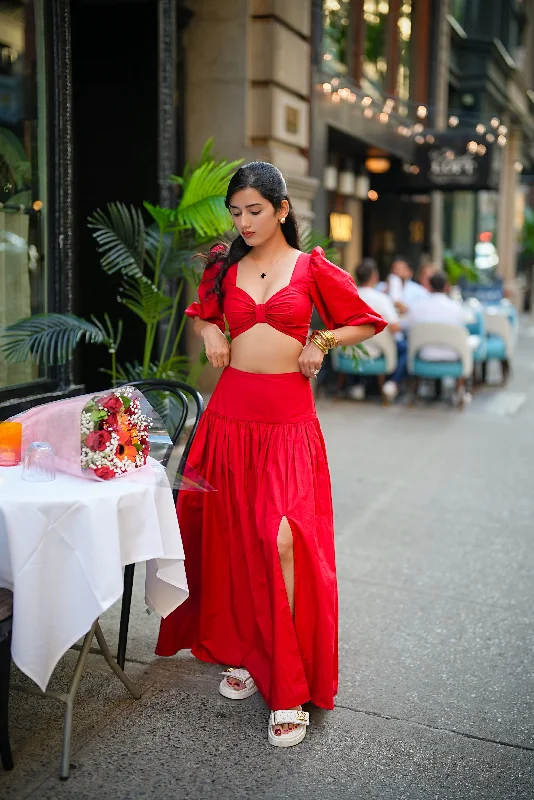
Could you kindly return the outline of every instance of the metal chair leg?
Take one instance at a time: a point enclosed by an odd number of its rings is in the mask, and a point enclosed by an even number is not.
[[[14,765],[10,745],[9,736],[8,717],[9,693],[11,658],[10,646],[11,644],[11,634],[9,633],[0,644],[0,757],[4,770],[12,770]]]
[[[124,574],[124,589],[122,602],[117,657],[117,663],[122,670],[124,669],[126,653],[130,613],[133,589],[133,585],[135,568],[135,564],[130,564],[125,567]]]

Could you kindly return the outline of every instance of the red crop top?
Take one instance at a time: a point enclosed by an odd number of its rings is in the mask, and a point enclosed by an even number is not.
[[[212,288],[220,266],[220,262],[206,267],[198,290],[199,302],[192,304],[185,310],[185,314],[216,324],[224,333],[226,317],[232,340],[258,323],[265,323],[305,345],[314,304],[327,329],[333,329],[353,325],[374,324],[376,333],[383,330],[388,323],[361,299],[354,281],[350,274],[328,261],[320,247],[315,247],[311,254],[299,255],[289,284],[275,293],[263,304],[257,304],[247,292],[236,286],[237,263],[229,268],[223,281],[223,302],[222,308]]]

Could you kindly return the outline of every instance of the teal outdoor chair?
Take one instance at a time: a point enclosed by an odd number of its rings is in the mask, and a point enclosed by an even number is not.
[[[486,331],[486,358],[485,362],[492,360],[496,360],[501,363],[502,371],[502,382],[506,382],[510,374],[511,362],[513,351],[513,334],[512,325],[508,316],[504,314],[496,308],[492,307],[487,307],[484,312],[484,319]],[[485,379],[485,368],[484,370],[484,381]]]
[[[397,366],[397,350],[395,340],[387,328],[367,342],[381,352],[379,356],[372,358],[362,358],[355,361],[349,355],[344,353],[342,348],[337,348],[331,351],[330,355],[333,370],[338,374],[338,390],[342,390],[346,375],[371,376],[376,376],[381,392],[387,376],[393,373]],[[387,403],[387,398],[382,394],[383,403]]]
[[[487,360],[487,346],[486,329],[484,313],[484,308],[478,299],[473,298],[467,301],[464,305],[467,319],[466,323],[466,327],[471,337],[478,337],[478,341],[475,348],[471,347],[474,364],[474,376],[476,380],[480,374],[484,375],[485,371],[484,365]]]
[[[410,377],[411,389],[411,405],[415,402],[419,385],[422,379],[440,380],[449,377],[456,379],[457,396],[459,401],[459,406],[463,408],[463,401],[466,383],[473,375],[473,357],[471,348],[469,344],[469,334],[467,329],[460,326],[437,323],[420,323],[412,327],[409,334],[408,349],[408,373]],[[446,346],[451,348],[459,355],[456,361],[433,361],[422,359],[418,354],[427,345]]]

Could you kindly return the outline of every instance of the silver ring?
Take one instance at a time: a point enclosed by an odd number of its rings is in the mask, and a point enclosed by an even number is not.
[[[312,371],[315,377],[316,376],[317,376],[319,372],[319,370],[317,369],[316,369],[312,370]]]

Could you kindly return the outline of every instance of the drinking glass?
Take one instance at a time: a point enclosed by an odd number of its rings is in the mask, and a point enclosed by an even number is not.
[[[47,482],[55,480],[56,474],[55,470],[54,453],[52,446],[46,442],[33,442],[28,447],[25,454],[22,476],[24,480],[35,482]]]

